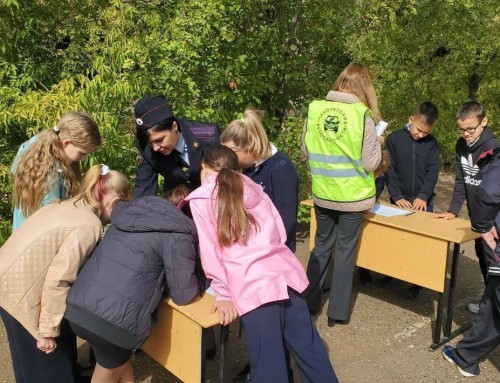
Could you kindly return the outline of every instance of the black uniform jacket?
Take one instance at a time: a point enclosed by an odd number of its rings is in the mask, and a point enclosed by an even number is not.
[[[158,175],[161,174],[164,178],[164,192],[172,189],[181,184],[185,184],[190,189],[196,189],[200,184],[200,177],[201,161],[206,150],[218,142],[220,131],[217,125],[209,123],[177,119],[178,126],[186,142],[189,160],[189,165],[186,163],[173,151],[170,155],[166,156],[158,152],[154,152],[149,144],[142,152],[138,144],[140,156],[136,180],[136,187],[134,193],[134,198],[150,195],[156,195],[158,191]]]

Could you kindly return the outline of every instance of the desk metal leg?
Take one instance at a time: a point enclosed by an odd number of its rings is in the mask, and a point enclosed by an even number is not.
[[[454,302],[454,294],[456,285],[458,269],[458,257],[460,248],[459,244],[455,243],[453,247],[452,267],[451,272],[450,281],[450,285],[448,293],[447,306],[447,313],[444,330],[444,336],[449,337],[451,333],[452,320],[453,316]]]
[[[225,370],[227,359],[226,349],[227,347],[229,332],[229,326],[221,326],[220,338],[221,350],[220,354],[219,375],[219,381],[220,383],[224,383],[225,374]]]
[[[200,381],[201,383],[205,383],[206,379],[205,380],[206,374],[206,359],[207,339],[207,333],[206,335],[207,330],[206,329],[202,329],[202,337],[201,358],[201,366]]]
[[[444,337],[440,339],[443,310],[443,304],[442,300],[443,294],[439,294],[438,309],[435,328],[434,327],[433,344],[429,347],[433,351],[440,347],[449,341],[462,333],[471,327],[472,324],[470,323],[459,328],[452,332],[451,333],[454,305],[454,295],[456,286],[458,270],[458,260],[460,248],[460,244],[454,243],[453,250],[452,264],[449,288],[447,294],[447,313],[443,333]]]

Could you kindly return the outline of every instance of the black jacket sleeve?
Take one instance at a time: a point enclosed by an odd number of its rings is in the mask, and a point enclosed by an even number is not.
[[[284,166],[280,168],[280,171],[274,171],[272,174],[271,179],[274,197],[275,201],[273,201],[283,221],[287,236],[286,245],[291,251],[295,252],[296,248],[296,230],[298,207],[298,192],[299,178],[295,169]]]
[[[390,134],[387,139],[385,148],[388,150],[390,157],[391,163],[390,167],[386,170],[386,184],[387,190],[390,196],[391,200],[396,201],[404,198],[401,186],[401,182],[397,174],[396,169],[396,155],[397,157],[396,148],[397,143],[394,140],[394,134]]]
[[[133,198],[135,199],[144,196],[157,195],[158,187],[158,172],[152,167],[148,161],[141,156],[137,171],[136,180],[136,184],[134,193]]]
[[[466,198],[466,193],[465,182],[463,176],[462,168],[460,160],[460,155],[456,152],[455,167],[455,182],[452,199],[449,207],[448,212],[452,213],[456,216],[458,216],[462,207],[463,203]]]
[[[440,165],[439,156],[439,148],[436,140],[433,140],[431,146],[429,150],[427,161],[425,169],[425,176],[424,181],[421,188],[417,194],[417,198],[427,201],[433,195],[435,187],[439,177],[439,169]]]
[[[165,241],[163,249],[163,260],[166,273],[167,284],[170,296],[175,303],[179,305],[185,305],[191,302],[194,298],[200,294],[199,280],[196,273],[197,245],[193,237],[185,234],[179,234],[180,238],[172,245],[171,241]],[[166,233],[163,235],[170,235],[172,234]]]

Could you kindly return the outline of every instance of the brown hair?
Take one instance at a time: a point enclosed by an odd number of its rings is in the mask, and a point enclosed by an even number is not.
[[[250,236],[252,227],[256,227],[257,223],[254,217],[246,211],[243,199],[244,185],[239,170],[238,159],[234,151],[222,145],[217,145],[206,152],[203,162],[206,166],[213,170],[218,172],[216,179],[216,183],[218,187],[217,196],[218,207],[217,212],[217,236],[220,247],[228,247],[235,243],[246,244]]]
[[[376,94],[368,68],[359,63],[351,63],[345,68],[334,83],[332,90],[354,94],[358,98],[371,110],[375,123],[379,122],[381,118]]]
[[[84,203],[92,208],[96,215],[100,216],[101,212],[101,203],[103,195],[110,191],[115,193],[120,200],[129,200],[131,197],[131,188],[127,177],[119,171],[112,170],[105,175],[101,175],[102,170],[104,165],[101,164],[92,166],[86,173],[82,181],[81,192],[76,197],[76,201],[83,200]]]
[[[179,185],[172,189],[165,192],[164,197],[166,199],[171,202],[177,206],[183,199],[189,195],[190,191],[185,184],[179,184]]]
[[[27,217],[35,212],[39,207],[45,195],[59,181],[59,168],[62,172],[67,193],[66,198],[74,197],[78,192],[80,176],[78,165],[70,160],[65,153],[62,142],[69,139],[73,145],[89,153],[95,150],[101,143],[101,137],[96,123],[87,113],[77,112],[68,112],[59,120],[57,128],[44,130],[18,161],[14,179],[14,190],[13,201],[14,207],[22,209],[23,216]]]
[[[456,113],[455,120],[464,120],[468,118],[475,117],[482,121],[486,115],[486,111],[482,104],[478,102],[474,101],[468,101],[461,105]]]
[[[383,175],[391,165],[391,160],[389,151],[387,149],[383,149],[381,153],[381,160],[378,166],[375,170],[374,173],[374,177],[377,178]]]
[[[229,123],[223,131],[220,137],[220,141],[222,144],[233,141],[237,148],[249,153],[257,159],[268,159],[271,155],[271,146],[262,122],[263,112],[255,109],[246,109],[243,114],[243,118],[234,120]]]

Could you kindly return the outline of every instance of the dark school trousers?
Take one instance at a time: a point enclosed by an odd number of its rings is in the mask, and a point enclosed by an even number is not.
[[[337,383],[338,381],[321,338],[318,333],[312,320],[304,299],[299,293],[289,288],[289,299],[265,304],[240,317],[244,327],[250,364],[252,383],[288,383],[289,379],[285,351],[285,344],[292,353],[300,373],[302,383]]]
[[[480,308],[474,318],[470,334],[459,342],[456,347],[458,359],[458,363],[463,370],[473,374],[479,374],[480,370],[479,363],[491,353],[494,349],[500,345],[500,277],[490,275],[486,287],[485,291],[480,303]]]
[[[67,321],[63,319],[60,328],[61,334],[56,338],[57,347],[53,353],[47,355],[36,347],[37,343],[36,339],[14,318],[4,310],[0,308],[0,313],[5,326],[10,348],[16,383],[77,383],[77,348],[76,337],[70,328]]]
[[[475,252],[479,262],[480,268],[484,283],[485,283],[486,286],[488,276],[487,255],[485,252],[485,245],[482,238],[476,238],[474,241]]]
[[[320,310],[322,294],[328,269],[332,256],[332,249],[335,244],[335,258],[330,290],[327,314],[329,318],[340,320],[348,320],[350,316],[350,308],[354,269],[356,256],[356,248],[360,233],[363,220],[363,212],[344,212],[327,209],[314,205],[317,223],[317,229],[315,239],[315,246],[311,253],[307,268],[307,275],[310,283],[305,292],[305,298],[311,313],[315,313]]]

